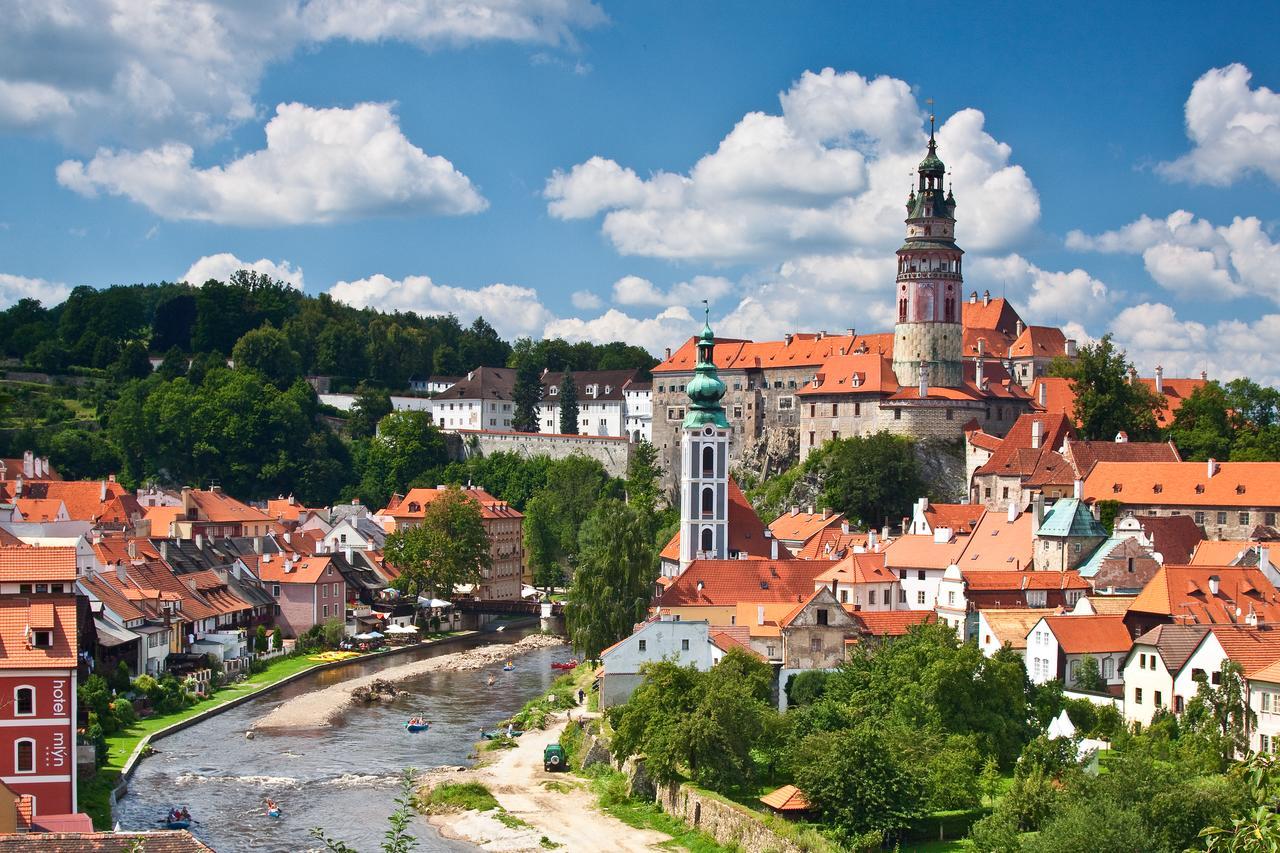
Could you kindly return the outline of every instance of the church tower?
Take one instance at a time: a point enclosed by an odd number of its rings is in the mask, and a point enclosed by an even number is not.
[[[906,241],[898,251],[897,296],[897,316],[893,352],[893,367],[899,383],[904,386],[958,387],[963,381],[963,352],[961,250],[955,243],[955,199],[949,190],[944,194],[945,166],[937,156],[932,117],[927,157],[918,166],[918,184],[907,200]]]
[[[680,530],[680,572],[696,559],[726,559],[728,555],[728,478],[730,428],[721,401],[726,391],[725,383],[720,379],[714,361],[714,334],[709,326],[709,314],[697,342],[695,373],[686,390],[691,405],[681,425]]]

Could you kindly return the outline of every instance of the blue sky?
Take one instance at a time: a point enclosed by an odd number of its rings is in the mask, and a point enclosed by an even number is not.
[[[1238,6],[1228,16],[1203,3],[979,4],[906,12],[899,3],[589,3],[584,0],[318,0],[250,5],[210,0],[87,0],[61,15],[39,0],[0,0],[0,297],[0,307],[26,294],[57,302],[69,287],[218,275],[248,264],[357,304],[486,315],[503,333],[631,340],[657,351],[686,337],[697,298],[711,295],[719,332],[759,338],[818,328],[887,329],[893,265],[910,167],[923,156],[928,98],[936,99],[941,157],[953,168],[968,286],[1007,294],[1030,321],[1065,325],[1079,338],[1113,332],[1147,374],[1159,362],[1167,373],[1280,378],[1263,353],[1280,332],[1280,94],[1280,61],[1269,43],[1280,24],[1276,3]]]

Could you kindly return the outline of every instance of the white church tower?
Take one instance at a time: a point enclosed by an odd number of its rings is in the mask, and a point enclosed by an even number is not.
[[[728,477],[730,428],[721,401],[727,389],[714,364],[714,335],[709,325],[709,316],[696,345],[697,357],[693,378],[685,389],[690,399],[690,408],[681,426],[681,479],[680,573],[695,559],[726,559],[728,555]]]

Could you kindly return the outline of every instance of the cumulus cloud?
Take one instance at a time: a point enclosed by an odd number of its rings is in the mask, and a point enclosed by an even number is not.
[[[1186,131],[1193,148],[1179,159],[1159,165],[1159,171],[1170,179],[1225,187],[1252,172],[1259,172],[1280,184],[1280,159],[1275,154],[1280,148],[1280,94],[1265,87],[1250,88],[1251,71],[1239,63],[1220,68],[1210,69],[1195,82],[1185,106]]]
[[[703,299],[714,302],[731,292],[733,284],[725,278],[712,276],[698,276],[689,281],[675,284],[663,291],[648,280],[635,275],[627,275],[615,282],[612,289],[613,301],[619,304],[633,306],[666,306],[681,305],[687,307],[698,303]]]
[[[1021,314],[1033,323],[1060,325],[1076,320],[1097,318],[1113,305],[1117,297],[1106,284],[1079,268],[1064,272],[1044,270],[1015,253],[999,258],[973,258],[966,270],[970,284],[1003,292],[1018,306]]]
[[[603,306],[603,300],[596,294],[590,291],[584,290],[581,290],[571,293],[571,302],[574,307],[583,310],[594,310]]]
[[[503,337],[539,336],[545,326],[553,317],[540,301],[536,289],[499,283],[472,289],[435,283],[429,276],[409,276],[398,281],[380,273],[354,281],[339,281],[327,291],[333,298],[358,308],[371,307],[386,311],[413,311],[423,314],[456,314],[465,324],[482,315]]]
[[[222,166],[196,167],[191,146],[175,143],[139,152],[101,150],[87,163],[69,159],[58,166],[57,179],[62,185],[88,197],[101,192],[128,197],[166,219],[210,221],[221,224],[271,226],[336,222],[369,216],[412,213],[465,214],[483,210],[487,204],[468,179],[445,158],[426,154],[404,136],[388,104],[365,103],[349,108],[318,109],[295,103],[278,105],[276,115],[266,124],[266,147]]]
[[[507,41],[550,46],[571,44],[575,31],[601,23],[604,14],[588,0],[323,0],[246,3],[235,0],[80,0],[70,3],[41,0],[0,0],[0,129],[50,133],[77,147],[101,144],[151,145],[162,138],[204,144],[257,114],[254,98],[266,66],[303,47],[337,39],[408,42],[424,48],[488,41]]]
[[[1264,384],[1280,384],[1280,370],[1264,343],[1280,335],[1280,314],[1265,314],[1250,322],[1232,319],[1210,323],[1181,319],[1174,309],[1163,303],[1147,302],[1127,308],[1116,316],[1109,327],[1113,336],[1144,375],[1150,375],[1156,365],[1162,365],[1166,376],[1197,376],[1205,370],[1210,378],[1225,381],[1245,375]]]
[[[604,343],[619,340],[644,347],[652,353],[659,354],[667,347],[675,347],[687,339],[695,330],[695,320],[684,306],[671,306],[654,317],[633,317],[613,307],[595,319],[571,318],[559,318],[546,324],[543,337],[560,337],[570,342],[585,341]]]
[[[226,282],[235,271],[246,269],[270,276],[300,290],[304,287],[303,269],[293,266],[287,259],[276,262],[264,258],[253,262],[243,261],[231,253],[226,252],[202,257],[192,264],[186,272],[178,280],[199,286],[210,280]]]
[[[543,189],[550,214],[564,220],[603,216],[602,231],[622,254],[722,262],[777,261],[796,255],[891,250],[902,235],[902,212],[911,173],[925,151],[922,115],[905,82],[887,77],[870,78],[826,69],[819,73],[807,72],[781,96],[782,115],[752,112],[742,118],[712,152],[701,157],[686,174],[662,170],[646,178],[613,160],[598,156],[551,175]],[[967,248],[987,252],[1012,245],[1032,229],[1039,217],[1039,196],[1022,167],[1010,163],[1011,149],[985,132],[983,113],[967,108],[950,117],[938,130],[939,153],[954,171],[954,187],[962,214],[961,234]]]
[[[51,306],[63,302],[69,295],[72,289],[69,285],[59,282],[54,282],[39,278],[31,278],[8,274],[0,273],[0,309],[6,308],[25,298],[36,299],[46,306]]]
[[[1143,216],[1122,228],[1091,236],[1075,230],[1067,235],[1067,244],[1070,248],[1108,253],[1140,254],[1149,275],[1162,286],[1183,296],[1197,296],[1209,291],[1219,296],[1234,297],[1257,294],[1280,303],[1280,244],[1272,240],[1257,217],[1235,217],[1230,225],[1217,226],[1184,210],[1178,210],[1161,220]]]

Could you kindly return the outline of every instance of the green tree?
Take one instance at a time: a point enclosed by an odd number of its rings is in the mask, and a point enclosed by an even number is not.
[[[374,435],[380,421],[393,412],[390,396],[385,390],[361,383],[357,388],[348,423],[348,429],[352,438],[368,438]]]
[[[566,369],[559,387],[559,432],[563,434],[577,435],[579,431],[579,409],[576,384],[572,372]]]
[[[660,485],[662,473],[659,463],[657,449],[648,441],[640,441],[632,444],[632,453],[628,463],[625,482],[627,503],[638,511],[650,528],[650,536],[654,535],[662,520],[658,512],[660,499],[662,494]]]
[[[268,637],[265,625],[259,625],[255,635],[255,651],[259,654],[265,654],[268,650]]]
[[[280,330],[265,325],[244,334],[236,343],[232,351],[232,359],[237,370],[256,370],[282,390],[292,384],[301,374],[301,361],[299,356],[291,347],[288,337]]]
[[[170,380],[186,374],[188,369],[188,358],[185,353],[176,346],[172,346],[166,351],[162,361],[155,372],[164,380]]]
[[[875,527],[910,514],[911,505],[925,490],[911,439],[883,431],[869,436],[857,436],[829,441],[823,448],[823,502],[865,525]]]
[[[451,596],[455,585],[480,583],[482,574],[490,565],[490,551],[481,506],[456,487],[450,487],[426,504],[422,523],[405,530],[399,530],[388,536],[384,549],[385,559],[401,572],[394,585],[412,601],[425,592],[434,597]]]
[[[538,408],[542,398],[541,370],[532,358],[524,358],[516,367],[515,383],[512,395],[514,410],[512,421],[512,429],[517,432],[534,433],[539,432]]]
[[[803,792],[814,811],[846,843],[862,839],[870,832],[882,836],[902,830],[923,813],[924,800],[922,783],[909,767],[901,765],[893,753],[883,748],[873,725],[859,728],[812,734],[800,741],[794,754],[795,784]]]
[[[1109,334],[1096,343],[1082,346],[1076,360],[1056,369],[1059,374],[1069,378],[1076,398],[1074,414],[1083,437],[1090,440],[1112,441],[1118,432],[1125,431],[1132,440],[1155,440],[1158,432],[1154,413],[1160,405],[1160,399],[1143,383],[1130,381],[1128,371],[1130,365],[1124,352],[1115,347]]]
[[[368,506],[384,506],[392,494],[407,488],[411,483],[447,461],[447,450],[444,437],[433,422],[429,413],[422,411],[399,411],[386,415],[379,423],[377,436],[369,441],[363,456],[360,485],[358,491],[361,500]]]
[[[145,378],[151,374],[152,368],[146,346],[141,341],[132,341],[125,345],[110,369],[117,382],[123,382],[136,378]]]
[[[544,491],[529,501],[524,511],[523,534],[526,561],[532,572],[534,586],[549,592],[563,584],[565,575],[564,556],[554,529],[555,519],[555,508],[552,496]]]
[[[1220,770],[1225,770],[1237,753],[1248,752],[1249,732],[1256,722],[1256,715],[1249,706],[1247,684],[1242,666],[1236,662],[1228,659],[1223,661],[1219,674],[1219,684],[1215,688],[1208,678],[1200,678],[1196,696],[1188,703],[1183,719],[1189,729],[1213,736],[1218,741],[1220,752]]]
[[[631,633],[635,623],[643,618],[651,598],[656,575],[650,538],[642,520],[635,510],[615,499],[602,501],[581,526],[578,565],[568,592],[565,615],[569,637],[575,649],[588,658],[596,658],[603,649]]]
[[[272,631],[271,637],[273,650],[279,651],[283,649],[283,634],[281,628],[277,626]]]
[[[1210,458],[1229,459],[1237,428],[1234,416],[1230,410],[1226,393],[1217,382],[1210,382],[1197,388],[1183,400],[1169,429],[1169,436],[1175,443],[1184,459],[1202,461]]]
[[[983,763],[979,781],[982,794],[986,799],[989,807],[994,807],[1002,786],[1002,779],[997,761],[994,756],[988,756]]]
[[[1246,768],[1248,790],[1252,802],[1247,810],[1231,819],[1230,826],[1210,825],[1201,832],[1207,851],[1214,853],[1273,853],[1280,848],[1280,815],[1275,807],[1280,795],[1280,766],[1274,756],[1258,754],[1252,756]]]
[[[1102,676],[1097,659],[1093,655],[1086,654],[1081,659],[1074,680],[1074,685],[1077,689],[1101,693],[1106,691],[1106,683]]]

